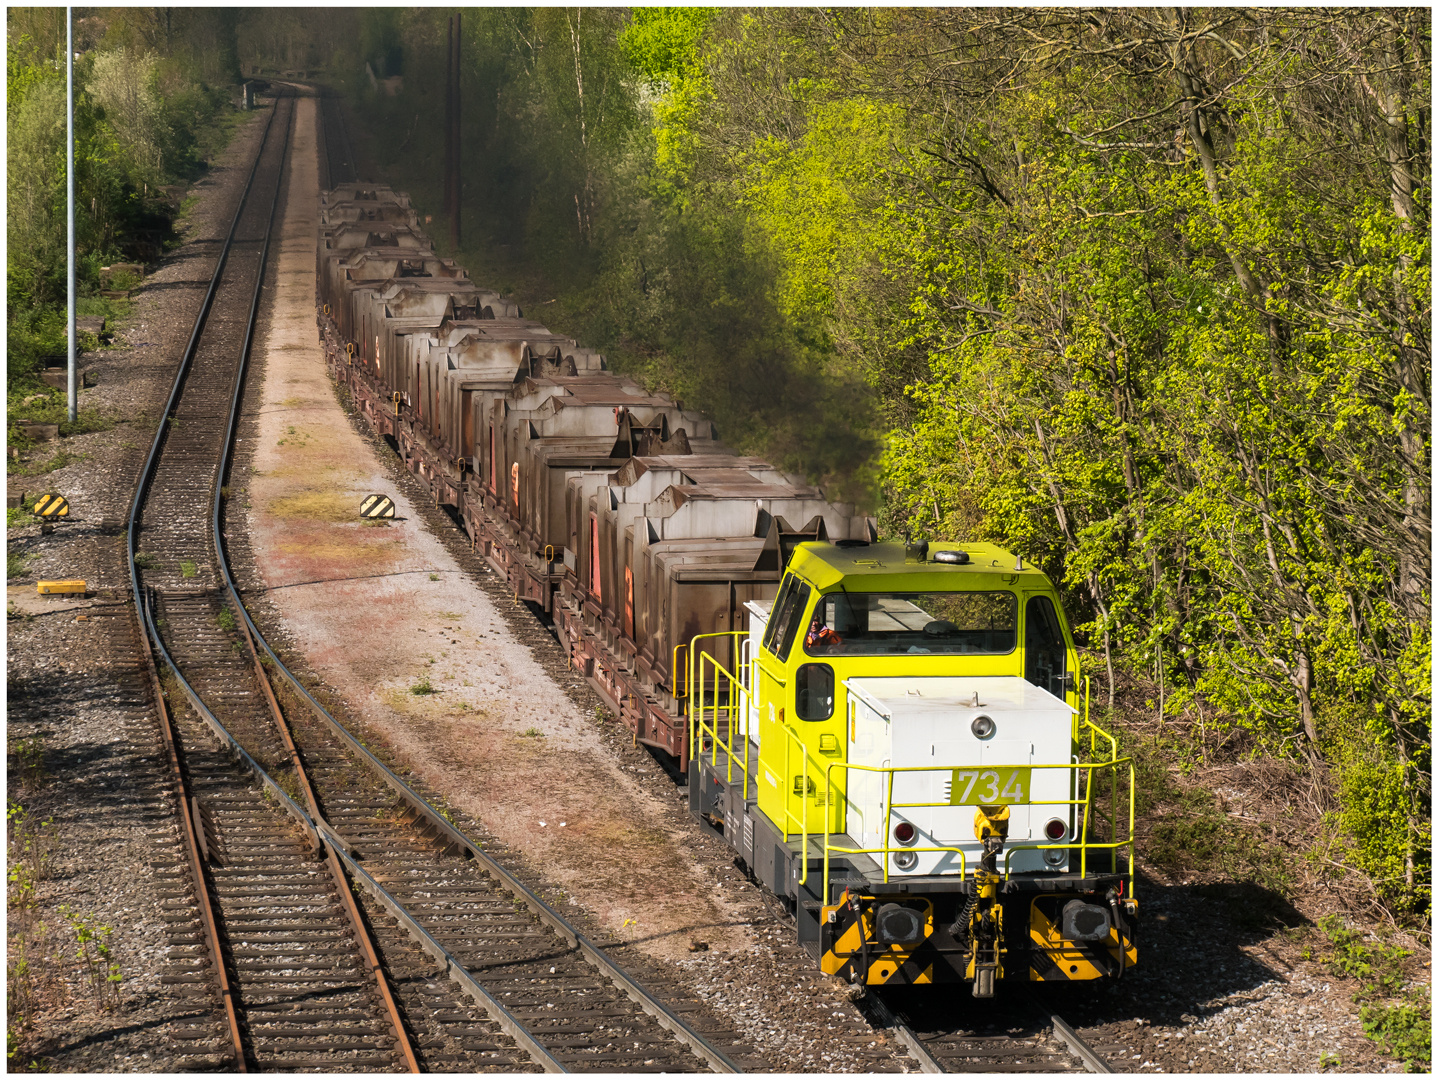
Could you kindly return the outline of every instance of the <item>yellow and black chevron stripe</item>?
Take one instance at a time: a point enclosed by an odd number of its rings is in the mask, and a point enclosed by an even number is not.
[[[366,497],[362,502],[360,508],[360,515],[365,518],[372,519],[378,519],[382,518],[391,519],[395,517],[395,504],[389,496],[373,494]]]
[[[867,985],[920,985],[940,981],[951,981],[951,970],[934,943],[933,908],[927,900],[917,899],[908,902],[924,911],[924,940],[899,946],[876,942],[872,907],[866,908],[846,891],[838,904],[821,908],[821,970],[850,982],[861,982]]]
[[[35,516],[48,519],[53,519],[59,517],[67,517],[69,513],[69,505],[65,497],[56,493],[50,493],[40,497],[33,506],[32,512]]]
[[[1070,941],[1063,938],[1061,928],[1061,911],[1064,903],[1076,897],[1070,896],[1036,898],[1030,910],[1030,981],[1081,981],[1114,977],[1120,973],[1120,942],[1117,929],[1111,927],[1107,939],[1100,941]],[[1123,942],[1124,953],[1123,968],[1131,968],[1137,965],[1137,948],[1130,929]]]

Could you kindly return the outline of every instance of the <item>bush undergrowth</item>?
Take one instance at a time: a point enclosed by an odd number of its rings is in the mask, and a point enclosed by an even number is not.
[[[1428,1071],[1431,1064],[1431,1004],[1426,987],[1411,987],[1402,963],[1412,954],[1400,946],[1382,941],[1368,942],[1362,932],[1348,926],[1339,916],[1331,915],[1319,920],[1319,928],[1333,948],[1326,961],[1333,973],[1357,979],[1361,986],[1353,1000],[1362,1003],[1360,1018],[1365,1033],[1387,1053],[1402,1061],[1410,1072]]]

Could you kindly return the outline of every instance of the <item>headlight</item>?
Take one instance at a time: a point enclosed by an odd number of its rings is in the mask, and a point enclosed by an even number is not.
[[[918,853],[911,851],[900,851],[893,854],[893,862],[900,870],[907,871],[912,869],[916,866],[918,859]]]
[[[995,723],[991,717],[982,714],[974,718],[971,724],[971,730],[975,737],[981,739],[986,739],[994,733]]]

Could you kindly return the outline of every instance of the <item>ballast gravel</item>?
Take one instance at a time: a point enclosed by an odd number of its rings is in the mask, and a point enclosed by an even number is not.
[[[197,198],[179,226],[183,245],[151,268],[134,300],[131,319],[114,329],[116,347],[87,354],[80,361],[97,379],[80,397],[80,405],[116,419],[108,429],[37,445],[21,467],[52,460],[61,450],[77,460],[38,476],[8,475],[8,494],[59,491],[71,504],[71,520],[45,535],[38,525],[9,531],[7,551],[28,556],[24,574],[7,582],[7,795],[33,826],[50,821],[37,835],[51,855],[47,873],[36,883],[34,907],[26,905],[12,876],[7,926],[11,1071],[173,1072],[179,1048],[170,1031],[214,1015],[204,999],[186,997],[165,982],[170,929],[161,916],[165,876],[179,866],[178,829],[156,719],[133,633],[123,538],[101,528],[104,521],[123,518],[149,446],[265,120],[258,111],[192,192]],[[83,600],[38,598],[35,583],[40,578],[83,578],[93,596]],[[111,954],[98,982],[77,956],[82,928],[108,944]],[[9,866],[23,863],[12,817]]]

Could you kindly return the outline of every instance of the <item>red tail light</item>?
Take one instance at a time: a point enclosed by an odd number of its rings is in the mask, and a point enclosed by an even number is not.
[[[1067,824],[1061,819],[1055,818],[1048,821],[1045,826],[1045,835],[1052,841],[1056,842],[1063,839],[1067,832]]]
[[[894,829],[894,837],[896,841],[902,844],[907,844],[913,842],[917,834],[915,826],[911,823],[907,822],[899,822]]]

